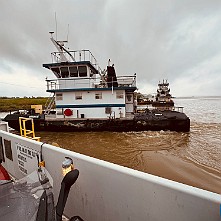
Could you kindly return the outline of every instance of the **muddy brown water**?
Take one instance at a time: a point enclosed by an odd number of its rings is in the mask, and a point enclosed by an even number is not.
[[[94,132],[66,133],[40,132],[37,135],[42,137],[42,141],[50,143],[57,143],[60,147],[100,159],[145,172],[204,189],[218,193],[221,193],[221,102],[221,97],[208,98],[199,98],[175,99],[175,104],[179,106],[185,106],[184,110],[191,120],[191,129],[189,133],[182,133],[167,131],[150,131],[122,133],[112,132]]]
[[[180,106],[184,106],[184,112],[191,118],[191,130],[187,133],[182,133],[167,131],[150,131],[122,133],[112,132],[80,132],[66,133],[44,132],[37,132],[36,135],[41,137],[41,141],[46,142],[51,144],[56,143],[61,147],[67,149],[90,156],[131,168],[190,185],[221,194],[221,101],[221,97],[205,98],[175,99],[175,105]]]

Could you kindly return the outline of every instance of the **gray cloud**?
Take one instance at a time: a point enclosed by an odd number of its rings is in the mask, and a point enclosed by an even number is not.
[[[0,82],[13,80],[7,76],[19,76],[19,70],[23,72],[22,76],[31,82],[33,77],[37,77],[36,84],[42,81],[42,85],[36,85],[41,89],[46,76],[53,77],[47,70],[42,69],[42,63],[50,62],[50,52],[55,51],[49,40],[49,31],[55,31],[55,11],[57,16],[58,38],[63,40],[67,38],[67,28],[69,23],[69,45],[71,49],[90,49],[98,60],[101,67],[105,67],[109,58],[111,58],[116,68],[118,75],[132,74],[137,73],[138,77],[138,86],[144,93],[151,93],[160,79],[167,78],[171,84],[173,96],[206,95],[221,95],[219,87],[221,66],[219,62],[221,58],[220,46],[221,40],[221,2],[214,0],[209,1],[197,0],[193,1],[189,0],[184,1],[166,0],[162,1],[156,0],[92,0],[79,1],[75,0],[54,1],[50,0],[28,1],[20,0],[11,2],[1,0],[0,19],[1,34],[0,39]],[[20,96],[36,94],[45,95],[44,90],[28,91],[21,87],[19,90]],[[13,96],[9,85],[0,83],[0,94]],[[23,84],[22,80],[17,79],[15,83]],[[206,92],[201,89],[207,86]],[[17,67],[18,73],[13,67]]]

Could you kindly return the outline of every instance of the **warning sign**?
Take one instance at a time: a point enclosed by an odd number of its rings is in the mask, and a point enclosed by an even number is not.
[[[18,164],[19,169],[22,173],[26,175],[36,170],[37,166],[38,166],[37,155],[41,155],[40,154],[38,151],[34,150],[29,147],[16,143],[17,154]]]

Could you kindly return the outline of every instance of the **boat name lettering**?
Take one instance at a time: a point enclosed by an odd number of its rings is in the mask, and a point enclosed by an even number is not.
[[[40,155],[39,154],[36,150],[34,150],[29,147],[16,143],[17,155],[18,163],[18,167],[21,172],[26,175],[30,173],[36,169],[37,163],[36,155]]]
[[[36,156],[36,151],[32,150],[31,150],[28,148],[17,144],[17,151],[18,149],[21,153],[21,154],[26,156],[32,159],[32,158]]]
[[[27,170],[24,168],[20,166],[19,167],[20,171],[24,173],[24,174],[28,174]]]

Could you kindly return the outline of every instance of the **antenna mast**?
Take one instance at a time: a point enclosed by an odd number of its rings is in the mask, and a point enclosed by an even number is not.
[[[67,37],[67,41],[68,43],[69,31],[69,25],[68,23],[68,28]]]
[[[57,24],[56,11],[55,14],[55,19],[56,31],[56,42],[57,40]]]

